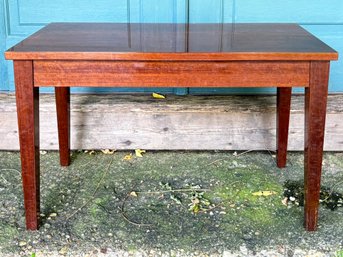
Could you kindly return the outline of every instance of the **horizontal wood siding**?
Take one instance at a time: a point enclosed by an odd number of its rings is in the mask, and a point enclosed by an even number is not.
[[[154,99],[150,96],[104,95],[100,96],[88,95],[74,95],[71,99],[71,140],[73,149],[134,149],[139,148],[156,150],[160,149],[235,150],[267,149],[275,150],[276,114],[276,97],[270,96],[249,97],[229,96],[206,97],[200,96],[185,96],[181,97],[169,96],[163,100]],[[329,96],[324,150],[329,151],[343,151],[343,96],[334,96]],[[19,150],[15,101],[13,95],[3,95],[0,98],[0,149]],[[58,149],[55,103],[53,96],[42,94],[40,104],[40,115],[41,149]],[[292,96],[292,104],[289,140],[289,150],[303,150],[304,126],[304,96]]]

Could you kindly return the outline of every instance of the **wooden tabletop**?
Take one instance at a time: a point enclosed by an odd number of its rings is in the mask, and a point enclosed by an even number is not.
[[[314,36],[296,24],[167,24],[142,24],[136,23],[132,24],[118,23],[51,23],[42,29],[5,52],[6,59],[35,60],[157,60],[165,61],[170,60],[207,60],[211,61],[228,60],[334,60],[338,59],[338,53]]]

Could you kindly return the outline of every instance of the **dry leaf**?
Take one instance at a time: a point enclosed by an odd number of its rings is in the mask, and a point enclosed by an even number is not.
[[[286,197],[282,200],[282,204],[286,206],[288,206],[288,198]]]
[[[60,255],[66,255],[68,252],[68,247],[66,246],[64,246],[59,252]]]
[[[123,160],[128,161],[132,159],[132,153],[125,155],[123,159]]]
[[[95,151],[93,150],[85,150],[84,153],[89,153],[87,154],[91,155],[95,154]]]
[[[276,194],[276,192],[274,191],[260,191],[252,193],[252,195],[257,196],[268,196]]]
[[[167,98],[163,95],[157,93],[153,93],[152,96],[157,99],[164,99]]]
[[[130,192],[130,196],[134,197],[138,197],[137,193],[135,191],[131,191],[133,192]]]
[[[138,157],[143,157],[142,153],[146,153],[146,151],[145,150],[137,149],[135,151],[135,155]]]
[[[103,149],[105,150],[101,150],[102,153],[106,155],[110,155],[115,154],[113,153],[117,150]]]

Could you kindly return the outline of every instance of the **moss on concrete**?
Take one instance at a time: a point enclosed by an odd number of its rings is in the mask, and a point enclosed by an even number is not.
[[[21,192],[19,153],[0,152],[0,196],[4,206],[0,213],[0,225],[3,232],[0,236],[1,251],[23,254],[44,249],[59,250],[67,245],[69,253],[77,253],[108,247],[134,252],[140,249],[155,249],[172,254],[175,249],[209,254],[222,252],[226,249],[239,250],[242,245],[253,251],[283,246],[289,249],[299,247],[305,249],[318,249],[327,253],[343,249],[341,237],[343,233],[343,222],[342,207],[334,212],[321,208],[319,232],[307,234],[302,227],[303,211],[301,207],[287,207],[282,204],[283,194],[283,183],[289,179],[298,180],[303,179],[302,153],[290,153],[288,167],[282,170],[277,168],[272,154],[259,152],[235,156],[230,152],[180,152],[149,152],[142,158],[133,157],[129,162],[122,159],[128,152],[118,152],[113,155],[105,155],[98,152],[92,155],[81,152],[73,152],[71,167],[63,168],[59,166],[57,152],[50,152],[41,156],[41,184],[43,223],[39,232],[32,233],[24,231],[23,206]],[[325,154],[323,174],[323,185],[332,186],[343,180],[342,165],[343,153]],[[188,210],[192,200],[193,191],[181,192],[176,191],[166,192],[168,186],[170,190],[197,188],[206,190],[203,197],[211,202],[207,212],[205,206],[197,215]],[[254,196],[252,192],[273,190],[275,194],[268,196]],[[19,241],[25,241],[27,246],[19,246]],[[343,191],[339,183],[334,189]]]

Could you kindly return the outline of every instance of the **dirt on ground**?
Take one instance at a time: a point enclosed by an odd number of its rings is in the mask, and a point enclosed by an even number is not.
[[[301,197],[303,181],[303,153],[289,153],[287,167],[281,170],[276,167],[274,154],[269,152],[196,152],[186,151],[157,152],[149,151],[142,153],[143,157],[137,157],[134,151],[128,152],[74,151],[72,155],[72,164],[68,167],[60,167],[58,152],[41,152],[41,226],[39,231],[31,232],[25,230],[25,222],[20,169],[20,157],[18,152],[0,152],[0,256],[191,256],[343,256],[343,209],[340,196],[343,192],[343,153],[328,153],[324,155],[322,180],[323,190],[319,219],[319,227],[317,232],[306,232],[303,227],[303,209]],[[326,203],[335,195],[336,207],[331,209]],[[290,184],[293,191],[289,191]]]

